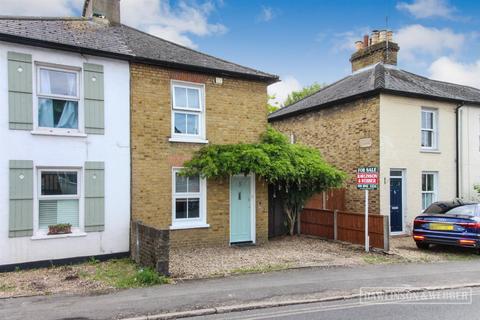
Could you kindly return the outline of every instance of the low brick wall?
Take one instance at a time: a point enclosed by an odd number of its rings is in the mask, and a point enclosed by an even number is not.
[[[170,239],[170,235],[169,230],[160,230],[146,225],[139,221],[131,221],[131,254],[136,263],[143,266],[152,268],[158,272],[165,275],[169,275],[169,261]]]

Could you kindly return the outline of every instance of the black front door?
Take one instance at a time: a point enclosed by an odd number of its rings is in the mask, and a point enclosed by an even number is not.
[[[399,232],[403,231],[402,202],[402,177],[390,177],[390,218],[391,232]]]

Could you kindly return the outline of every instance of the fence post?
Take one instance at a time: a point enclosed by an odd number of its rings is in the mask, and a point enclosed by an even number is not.
[[[384,251],[388,252],[389,250],[390,229],[389,217],[388,215],[384,215],[383,217],[384,237]]]
[[[336,208],[333,213],[334,225],[334,240],[337,240],[338,238],[338,225],[337,221],[338,211]]]

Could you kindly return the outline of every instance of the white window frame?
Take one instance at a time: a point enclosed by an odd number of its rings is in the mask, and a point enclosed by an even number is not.
[[[58,65],[41,62],[35,62],[35,82],[34,84],[35,90],[33,107],[34,107],[33,113],[34,121],[34,131],[31,133],[38,134],[84,136],[83,94],[81,90],[82,82],[82,69],[78,67]],[[40,127],[38,119],[39,112],[38,111],[40,98],[72,101],[77,102],[78,110],[77,108],[78,116],[78,128],[58,128]],[[77,80],[77,96],[68,96],[52,94],[42,94],[40,91],[41,86],[40,77],[40,69],[64,72],[75,73]]]
[[[199,182],[200,192],[196,193],[176,193],[176,173],[183,169],[180,167],[173,167],[172,170],[172,221],[170,229],[178,229],[201,228],[206,228],[210,226],[206,223],[207,217],[206,196],[207,188],[206,183],[206,179],[200,177]],[[200,203],[199,206],[199,210],[200,210],[198,218],[192,218],[176,219],[176,198],[190,198],[199,198]]]
[[[205,85],[203,84],[182,81],[174,80],[176,81],[171,80],[171,99],[172,103],[171,108],[171,137],[168,141],[175,142],[207,143],[209,142],[206,140],[205,131]],[[184,114],[191,114],[198,115],[198,135],[188,134],[183,134],[175,133],[175,114],[176,112]],[[175,89],[176,87],[188,89],[193,89],[199,91],[199,98],[200,108],[196,109],[185,107],[177,107],[175,99]]]
[[[34,202],[34,235],[31,239],[53,238],[84,235],[84,214],[83,191],[82,168],[78,167],[39,167],[36,168],[37,173],[36,177],[37,181],[34,185],[36,188]],[[66,199],[78,200],[79,204],[79,227],[71,227],[72,234],[66,235],[48,235],[48,229],[40,229],[39,222],[39,202],[42,200],[68,200]],[[77,172],[77,195],[41,195],[41,176],[42,172]]]
[[[438,172],[436,171],[422,171],[421,182],[421,203],[422,211],[426,209],[426,206],[424,209],[424,205],[423,196],[425,194],[432,194],[432,203],[438,201]],[[423,176],[426,175],[433,175],[433,180],[434,178],[433,185],[433,191],[424,191],[423,188]]]
[[[422,151],[423,150],[438,150],[438,109],[422,107],[421,110],[420,125],[421,123],[420,143]],[[422,117],[424,112],[427,113],[431,113],[433,118],[433,128],[424,128],[423,125]],[[423,132],[426,131],[432,132],[432,146],[422,146],[422,140]]]

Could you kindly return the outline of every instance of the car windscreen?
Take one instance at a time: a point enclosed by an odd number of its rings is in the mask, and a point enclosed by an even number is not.
[[[453,208],[445,213],[448,213],[446,214],[459,215],[479,216],[479,211],[478,204],[472,204],[468,205],[464,205]]]

